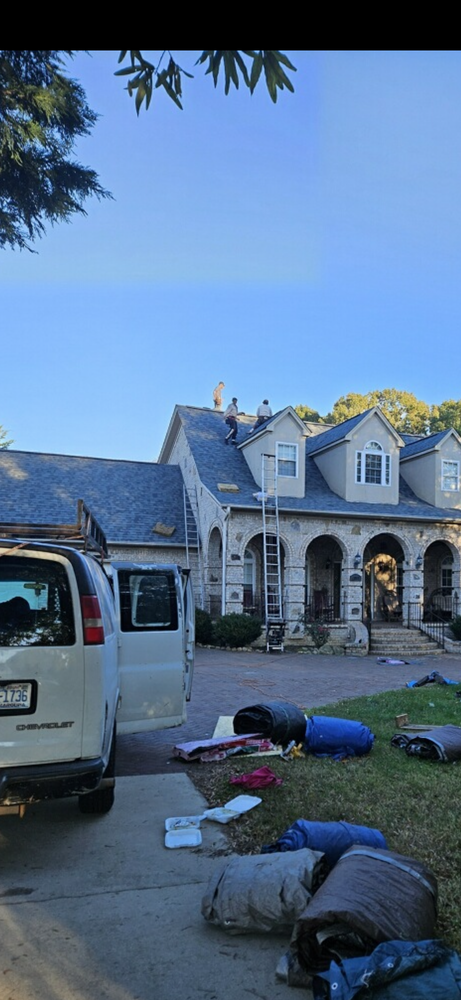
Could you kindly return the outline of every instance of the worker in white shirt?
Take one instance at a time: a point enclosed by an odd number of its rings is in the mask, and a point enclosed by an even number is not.
[[[257,418],[253,427],[249,433],[251,433],[256,430],[272,416],[272,410],[269,404],[268,399],[264,399],[262,403],[258,407],[256,413]]]

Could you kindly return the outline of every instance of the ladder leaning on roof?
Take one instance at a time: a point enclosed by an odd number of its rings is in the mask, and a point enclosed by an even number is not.
[[[265,622],[266,626],[266,648],[267,652],[277,649],[283,652],[284,648],[284,632],[285,624],[283,619],[279,522],[276,455],[262,454],[262,498],[264,565]]]
[[[184,515],[186,554],[186,567],[190,569],[196,568],[196,575],[199,586],[198,590],[200,606],[203,610],[204,606],[204,580],[202,550],[201,538],[199,527],[198,506],[197,487],[193,486],[189,491],[184,484],[183,489]],[[191,549],[193,548],[196,555],[196,567],[191,566]]]

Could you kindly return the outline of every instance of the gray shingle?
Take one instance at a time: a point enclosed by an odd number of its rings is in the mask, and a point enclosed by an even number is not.
[[[167,540],[151,530],[158,521],[176,528],[168,543],[184,544],[183,481],[179,467],[162,465],[149,462],[138,462],[4,450],[0,450],[0,521],[42,523],[76,523],[77,499],[83,499],[100,524],[110,542],[156,543],[164,545]]]
[[[242,452],[237,447],[225,446],[224,440],[227,430],[222,414],[211,410],[179,406],[177,411],[183,426],[202,481],[221,505],[234,507],[261,507],[252,495],[259,489],[252,475]],[[350,502],[340,497],[330,489],[310,453],[313,438],[306,438],[306,469],[305,498],[279,498],[279,509],[284,510],[339,515],[426,519],[432,521],[443,519],[461,521],[461,511],[435,507],[418,498],[401,477],[400,481],[399,504],[366,503]],[[341,440],[348,431],[366,415],[361,414],[332,429],[337,433],[337,440]],[[246,439],[248,431],[253,422],[253,418],[239,417],[238,443]],[[217,489],[217,483],[233,483],[239,486],[239,493],[223,493]],[[321,435],[322,442],[330,432]]]

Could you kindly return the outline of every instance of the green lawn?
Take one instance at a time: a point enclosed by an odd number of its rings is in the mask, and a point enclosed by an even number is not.
[[[437,935],[461,952],[461,811],[459,802],[461,763],[447,764],[408,757],[404,750],[391,746],[391,738],[397,730],[395,715],[407,713],[411,723],[461,725],[461,700],[454,696],[461,687],[430,684],[417,689],[405,689],[354,699],[342,700],[321,708],[306,710],[308,715],[331,716],[359,721],[368,726],[376,737],[370,755],[338,762],[328,758],[320,759],[306,755],[286,763],[276,757],[234,756],[222,762],[204,764],[198,762],[188,765],[187,773],[212,806],[221,805],[235,795],[249,791],[243,786],[229,784],[230,776],[247,773],[266,764],[284,780],[283,785],[249,792],[262,798],[261,804],[225,828],[234,850],[241,854],[258,853],[262,845],[273,843],[295,820],[344,821],[379,829],[385,836],[390,849],[418,859],[430,867],[438,879],[439,897]]]

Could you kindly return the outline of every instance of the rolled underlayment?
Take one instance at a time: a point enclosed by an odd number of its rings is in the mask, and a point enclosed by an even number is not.
[[[331,961],[370,954],[379,943],[392,940],[418,941],[433,938],[436,919],[437,893],[437,881],[431,870],[417,860],[389,851],[354,845],[340,859],[310,901],[295,926],[289,950],[278,965],[277,976],[293,986],[306,985],[307,979],[316,973],[328,969]]]
[[[261,854],[290,851],[296,851],[303,848],[324,852],[329,868],[333,867],[344,852],[354,844],[387,850],[387,843],[382,832],[376,829],[348,823],[344,821],[332,822],[311,821],[304,819],[298,819],[272,844],[261,847]]]
[[[403,748],[409,756],[418,756],[424,759],[435,760],[446,762],[461,760],[461,727],[448,724],[447,725],[435,728],[425,732],[419,732],[416,736],[397,732],[391,741],[392,745]]]
[[[304,742],[306,730],[306,716],[295,704],[279,701],[272,701],[265,703],[253,705],[240,709],[233,718],[233,725],[234,733],[240,735],[251,733],[258,733],[271,740],[272,743],[284,745],[293,740],[297,743]]]
[[[303,913],[313,894],[326,876],[328,869],[325,863],[323,854],[306,848],[289,854],[255,855],[236,857],[229,861],[212,876],[202,902],[201,911],[206,920],[232,933],[283,932],[291,931],[298,917]]]

